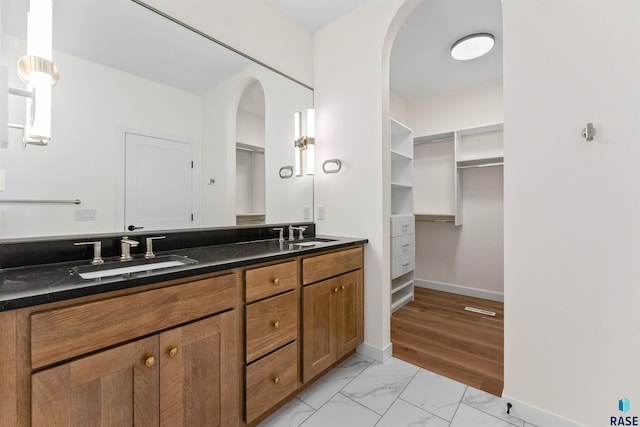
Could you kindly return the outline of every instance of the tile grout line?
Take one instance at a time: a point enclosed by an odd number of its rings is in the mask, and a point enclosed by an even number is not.
[[[374,426],[378,424],[383,418],[389,410],[396,402],[400,398],[401,394],[405,391],[408,386],[415,378],[422,369],[422,368],[418,367],[418,369],[416,372],[410,379],[397,396],[381,416],[377,423]],[[417,366],[412,364],[411,364],[413,366]]]
[[[398,396],[398,400],[401,400],[406,403],[420,410],[437,418],[442,420],[447,423],[450,424],[451,422],[440,416],[429,411],[425,410],[425,409],[406,400]],[[456,412],[459,405],[460,404],[456,405]],[[455,411],[454,414],[455,416]]]

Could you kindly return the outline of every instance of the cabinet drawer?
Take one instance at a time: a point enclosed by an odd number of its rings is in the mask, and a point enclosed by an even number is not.
[[[363,267],[363,251],[362,247],[355,248],[306,258],[302,260],[303,278],[303,284],[305,285],[336,276],[340,274],[355,270]]]
[[[236,273],[221,276],[104,300],[31,314],[31,362],[34,369],[117,344],[235,307],[237,299],[236,287],[237,281]]]
[[[392,258],[413,253],[415,253],[415,234],[409,234],[411,235],[400,236],[392,238],[391,253]]]
[[[247,363],[297,338],[298,330],[298,316],[299,294],[297,290],[285,294],[267,299],[253,304],[247,305],[246,310],[246,359]]]
[[[257,417],[295,391],[297,387],[298,367],[298,351],[297,342],[293,342],[270,355],[246,367],[246,420],[248,424]]]
[[[245,298],[248,303],[287,291],[296,288],[298,275],[297,264],[296,260],[288,262],[247,270],[246,273]]]
[[[401,216],[391,216],[391,237],[402,236],[402,235],[413,234],[415,233],[415,224],[413,215],[405,215]]]
[[[415,269],[415,257],[413,253],[405,255],[402,255],[398,257],[392,258],[392,280]]]

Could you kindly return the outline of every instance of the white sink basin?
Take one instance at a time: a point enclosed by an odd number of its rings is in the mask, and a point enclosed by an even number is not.
[[[148,259],[140,259],[124,262],[120,261],[107,263],[100,265],[76,266],[72,270],[83,279],[93,279],[134,273],[139,272],[148,272],[163,269],[193,264],[198,262],[186,257],[174,255],[164,256]]]
[[[318,238],[314,238],[314,240],[304,241],[298,242],[294,242],[294,245],[302,247],[306,247],[313,246],[324,243],[336,241],[334,239]]]

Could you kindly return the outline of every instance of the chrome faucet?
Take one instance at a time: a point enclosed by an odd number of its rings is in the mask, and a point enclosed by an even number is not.
[[[145,258],[147,259],[154,258],[155,256],[152,245],[153,240],[164,239],[167,237],[165,236],[157,236],[155,237],[150,237],[146,238],[146,249]]]
[[[101,256],[101,242],[99,241],[93,241],[91,242],[81,242],[75,243],[73,244],[77,246],[84,245],[93,245],[94,249],[93,258],[91,262],[92,265],[98,265],[103,264],[104,261]]]
[[[274,231],[279,231],[279,243],[283,243],[285,241],[284,236],[284,228],[280,227],[276,228],[273,228]]]
[[[289,241],[294,241],[295,239],[295,233],[294,233],[296,230],[300,232],[299,233],[298,239],[303,241],[304,237],[303,232],[306,231],[307,227],[305,226],[296,227],[292,226],[289,226]]]
[[[132,258],[130,254],[130,248],[133,247],[137,247],[139,243],[138,241],[132,240],[127,237],[129,236],[123,236],[121,240],[121,252],[120,261],[130,261]]]

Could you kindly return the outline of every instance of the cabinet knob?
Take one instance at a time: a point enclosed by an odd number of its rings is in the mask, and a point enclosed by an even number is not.
[[[276,277],[276,278],[273,279],[273,283],[276,285],[278,285],[280,281],[280,279]]]
[[[156,362],[155,357],[151,356],[147,358],[144,363],[145,363],[145,366],[150,368],[154,366]]]
[[[279,377],[277,377],[273,378],[274,385],[275,384],[279,384],[280,380]]]
[[[338,288],[337,287],[333,289],[333,292],[336,293],[338,292]]]
[[[178,349],[176,347],[169,349],[169,356],[172,358],[176,356],[178,352]]]
[[[345,288],[345,287],[343,284],[341,287],[341,290],[344,290]]]
[[[279,321],[276,321],[272,323],[274,329],[275,329],[279,328],[280,324]]]

